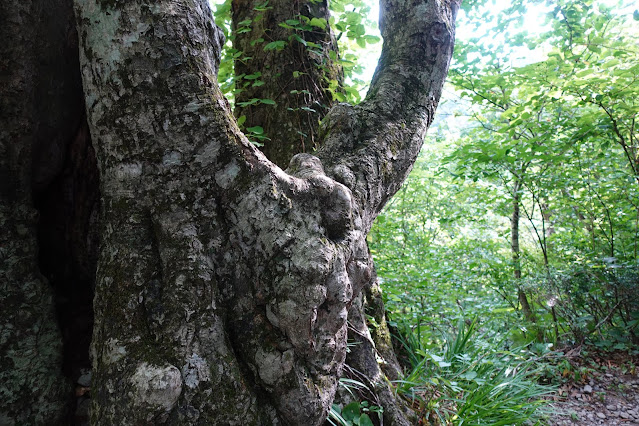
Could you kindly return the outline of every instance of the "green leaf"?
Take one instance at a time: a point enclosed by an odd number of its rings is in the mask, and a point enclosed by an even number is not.
[[[478,375],[479,374],[475,371],[473,371],[471,370],[461,375],[460,377],[464,378],[466,380],[471,381],[477,377]]]
[[[344,419],[352,421],[359,418],[360,416],[360,409],[359,402],[352,402],[343,408],[341,413],[344,418]]]
[[[359,419],[359,425],[362,426],[374,426],[374,425],[368,414],[365,413],[361,415]]]
[[[260,135],[264,133],[264,129],[260,126],[256,126],[245,129],[248,131],[257,135]]]
[[[307,46],[307,41],[303,39],[303,38],[296,34],[291,34],[291,36],[289,36],[289,41],[294,39],[295,40],[296,40],[305,46]]]
[[[269,1],[268,0],[254,7],[254,10],[259,11],[265,11],[273,8],[268,6]]]
[[[322,18],[312,18],[309,23],[312,26],[317,27],[322,29],[326,29],[327,23],[326,19]]]
[[[261,102],[263,104],[272,105],[276,105],[276,102],[274,100],[270,99],[261,99],[260,103]]]
[[[329,2],[331,10],[332,10],[335,12],[341,13],[345,11],[345,9],[343,3],[339,1],[333,1]]]
[[[266,51],[271,50],[282,50],[286,46],[287,42],[282,40],[278,40],[269,43],[264,46],[264,50]]]
[[[606,61],[603,65],[602,63],[602,68],[606,69],[616,65],[620,63],[620,60],[618,59],[613,59],[609,61]]]
[[[240,107],[244,107],[252,105],[255,105],[261,100],[257,98],[253,98],[248,101],[243,102],[239,102],[238,104]]]
[[[238,126],[240,126],[241,127],[246,120],[246,115],[243,115],[239,117],[237,121]]]
[[[259,78],[262,74],[259,70],[258,72],[248,75],[244,76],[244,79],[249,80],[255,80]]]
[[[595,71],[591,68],[587,68],[589,69],[586,69],[576,73],[576,77],[580,77],[578,78],[584,77],[593,73]]]
[[[364,38],[368,44],[373,44],[377,43],[381,40],[380,37],[372,35],[365,35]]]

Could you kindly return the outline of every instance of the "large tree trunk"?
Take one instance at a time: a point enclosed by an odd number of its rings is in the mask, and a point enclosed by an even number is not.
[[[67,243],[75,245],[76,253],[84,256],[82,238],[77,231],[59,240],[60,219],[69,223],[68,229],[79,230],[76,225],[83,216],[64,209],[80,199],[74,199],[77,193],[67,182],[74,179],[69,173],[61,180],[60,175],[74,167],[70,157],[77,156],[89,139],[78,137],[83,127],[84,106],[80,77],[72,2],[56,0],[52,1],[8,1],[2,3],[0,29],[2,65],[0,72],[0,282],[0,424],[55,424],[62,422],[71,405],[71,385],[63,376],[63,341],[56,316],[56,307],[68,316],[61,321],[65,336],[66,360],[76,355],[69,348],[68,330],[73,320],[67,321],[71,307],[61,305],[61,296],[54,299],[53,290],[63,288],[66,296],[80,294],[74,286],[78,283],[61,272],[73,263],[60,248]],[[83,180],[83,184],[90,185],[91,180]],[[90,313],[90,297],[86,304]],[[87,344],[83,353],[88,354]]]
[[[318,132],[311,121],[298,120],[314,145],[321,146],[316,157],[297,153],[308,149],[307,142],[292,144],[285,136],[275,138],[281,166],[294,154],[286,171],[271,162],[241,134],[215,81],[223,37],[212,21],[207,1],[161,1],[75,0],[87,116],[100,174],[101,220],[93,337],[93,424],[268,424],[319,425],[325,420],[345,364],[348,324],[363,343],[352,363],[358,363],[388,410],[388,423],[408,424],[377,364],[375,350],[390,361],[392,354],[387,335],[370,336],[364,318],[364,298],[375,302],[368,313],[383,321],[371,258],[364,240],[373,220],[410,171],[436,107],[452,52],[457,2],[417,1],[381,1],[384,50],[367,100],[357,107],[341,104],[331,109]],[[22,393],[51,399],[40,404],[62,407],[59,344],[48,290],[37,272],[34,210],[30,197],[29,110],[35,103],[29,86],[13,98],[27,106],[8,104],[20,117],[16,130],[3,137],[2,192],[2,227],[16,232],[3,235],[3,273],[10,277],[6,294],[31,297],[23,308],[31,324],[23,328],[39,347],[25,349],[23,357],[36,354],[29,367],[43,371],[33,375],[34,388]],[[7,31],[27,35],[34,52],[33,26],[20,23]],[[77,214],[88,220],[95,205],[87,194]],[[3,416],[22,424],[15,412],[26,403],[18,400]],[[21,418],[52,423],[56,419],[33,411]],[[75,155],[73,164],[90,169],[90,155]],[[16,76],[29,76],[29,66],[21,64]],[[71,132],[86,143],[79,125]],[[13,146],[4,142],[10,138],[25,140]],[[17,344],[18,336],[8,335],[10,344]],[[17,60],[34,61],[33,54]],[[327,96],[321,87],[315,95]],[[386,369],[391,379],[397,371]]]
[[[297,22],[301,25],[313,18],[330,20],[327,1],[270,1],[268,9],[260,8],[261,1],[234,0],[233,5],[234,23],[242,22],[242,29],[234,34],[234,46],[243,52],[235,62],[236,73],[242,75],[260,75],[259,84],[249,84],[253,79],[243,84],[243,88],[236,96],[236,116],[247,114],[247,125],[261,125],[271,138],[259,149],[273,162],[284,168],[293,156],[319,147],[323,140],[319,135],[319,123],[333,103],[330,92],[332,84],[341,83],[341,69],[332,58],[337,58],[339,54],[330,26],[323,28],[316,26],[306,32],[287,25]],[[399,379],[401,369],[393,351],[372,257],[369,252],[366,262],[371,271],[371,279],[364,285],[365,291],[355,297],[349,309],[348,339],[352,344],[346,359],[345,375],[366,385],[359,393],[360,398],[383,407],[386,424],[405,424],[405,411],[392,394],[389,380]],[[283,40],[286,44],[282,50],[264,49],[265,37],[269,40]],[[274,99],[275,104],[261,102],[245,107],[240,106],[251,99]],[[366,319],[366,314],[376,319],[376,327],[371,335]],[[337,402],[346,403],[352,396],[353,390],[340,394]]]

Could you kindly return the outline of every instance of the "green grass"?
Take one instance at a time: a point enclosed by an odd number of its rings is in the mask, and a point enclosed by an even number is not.
[[[535,363],[526,359],[528,352],[523,348],[515,350],[495,350],[500,344],[486,344],[486,336],[479,335],[477,319],[467,322],[460,320],[455,333],[444,336],[444,347],[439,355],[425,349],[414,327],[402,326],[400,340],[411,364],[411,369],[403,380],[396,382],[398,394],[407,399],[422,418],[448,425],[511,425],[534,424],[543,418],[546,401],[543,397],[552,393],[554,388],[537,383],[540,372]]]

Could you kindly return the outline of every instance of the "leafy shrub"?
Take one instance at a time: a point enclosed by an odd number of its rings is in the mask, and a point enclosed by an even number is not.
[[[639,268],[635,266],[626,266],[609,264],[602,267],[581,267],[570,269],[564,272],[556,271],[548,278],[544,280],[547,305],[555,311],[557,319],[563,329],[576,344],[590,343],[606,350],[626,350],[639,343],[638,329],[639,323]]]

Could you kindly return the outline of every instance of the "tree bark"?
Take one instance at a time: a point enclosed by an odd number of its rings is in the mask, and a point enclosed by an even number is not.
[[[302,17],[330,20],[326,2],[297,1],[292,5],[287,1],[270,2],[267,10],[261,9],[262,1],[234,1],[234,23],[242,22],[242,30],[235,32],[234,46],[244,52],[235,62],[236,72],[242,75],[259,75],[270,84],[247,85],[235,96],[238,102],[261,98],[277,99],[276,105],[257,103],[246,108],[236,106],[236,116],[247,112],[251,118],[251,125],[263,125],[267,134],[276,136],[259,149],[273,162],[284,167],[294,155],[308,151],[308,146],[300,136],[304,131],[313,137],[313,148],[318,148],[323,141],[318,135],[319,119],[323,117],[332,101],[330,90],[333,83],[341,84],[341,70],[332,58],[337,58],[339,54],[329,25],[325,28],[315,27],[305,32],[279,26],[289,20],[307,22]],[[367,385],[360,393],[360,398],[382,406],[387,424],[406,424],[405,415],[406,411],[392,393],[388,381],[400,378],[401,369],[393,351],[372,257],[369,253],[366,262],[372,273],[363,293],[352,303],[348,313],[349,321],[348,341],[353,342],[346,358],[346,375],[357,373],[353,378]],[[269,40],[289,40],[282,51],[264,51],[262,39],[268,34]],[[372,335],[367,325],[365,312],[377,320]],[[335,401],[345,403],[352,394],[342,393]],[[304,38],[310,44],[305,47],[295,36]],[[245,30],[248,21],[255,22],[250,31]],[[316,110],[309,112],[305,107],[312,107]],[[301,143],[289,143],[293,140],[301,140]],[[296,79],[295,72],[302,73]]]
[[[513,202],[512,200],[513,211],[511,219],[511,248],[513,267],[514,277],[517,290],[518,302],[527,321],[535,322],[536,318],[530,306],[526,293],[521,285],[521,256],[519,240],[520,212],[521,194],[520,192],[522,185],[520,181],[516,180],[513,187]]]
[[[363,293],[375,301],[375,276],[365,238],[377,213],[395,192],[412,167],[436,108],[452,52],[457,1],[382,1],[381,29],[385,40],[382,57],[366,101],[356,107],[340,103],[329,112],[317,137],[324,142],[317,155],[295,154],[285,172],[256,149],[239,130],[228,105],[215,84],[222,38],[212,21],[207,1],[167,1],[75,0],[87,118],[100,172],[101,216],[93,343],[92,423],[104,424],[266,424],[319,425],[325,420],[345,363],[349,317],[359,335],[370,342],[363,315]],[[24,401],[10,402],[2,420],[19,423],[56,422],[50,407],[61,407],[60,348],[47,287],[37,271],[34,212],[30,189],[33,89],[29,79],[35,55],[21,56],[3,45],[17,72],[4,78],[16,83],[2,99],[15,114],[2,139],[2,211],[2,270],[9,285],[3,294],[20,301],[27,335],[39,337],[3,349],[3,354],[20,353],[20,360],[31,358],[28,368],[44,371],[27,378],[38,392],[25,393],[23,383],[10,389],[16,398],[37,394],[42,398],[26,412]],[[31,3],[19,4],[5,32],[24,37],[33,53],[37,37],[26,17],[31,16]],[[369,345],[361,363],[373,366],[367,373],[381,397],[393,399]],[[408,424],[399,407],[387,417],[391,423]],[[17,342],[16,334],[6,326],[2,342]],[[25,378],[24,369],[13,360],[14,370],[2,369]]]
[[[235,71],[237,76],[250,76],[236,82],[237,90],[235,116],[246,116],[245,127],[261,126],[269,138],[261,149],[270,161],[285,169],[294,154],[314,151],[321,142],[318,133],[319,123],[334,103],[329,87],[332,80],[335,90],[340,90],[343,74],[337,60],[339,55],[335,39],[328,23],[330,16],[327,0],[270,1],[267,7],[259,8],[263,2],[251,0],[234,0],[232,4],[234,29],[234,47],[243,53],[235,61]],[[268,42],[283,42],[282,48],[267,48]],[[311,19],[320,20],[314,26],[310,25]],[[267,100],[274,103],[264,103],[260,100]],[[325,28],[320,27],[321,23],[326,24]]]
[[[2,4],[0,32],[2,64],[0,71],[0,232],[0,393],[0,425],[60,424],[69,408],[71,389],[62,374],[62,340],[56,319],[52,287],[39,270],[43,249],[38,243],[38,217],[32,192],[47,185],[63,165],[66,143],[78,126],[71,118],[83,108],[76,63],[65,64],[67,51],[73,43],[67,31],[73,19],[71,6],[63,2],[9,1]],[[75,92],[81,102],[74,107],[67,97]]]

